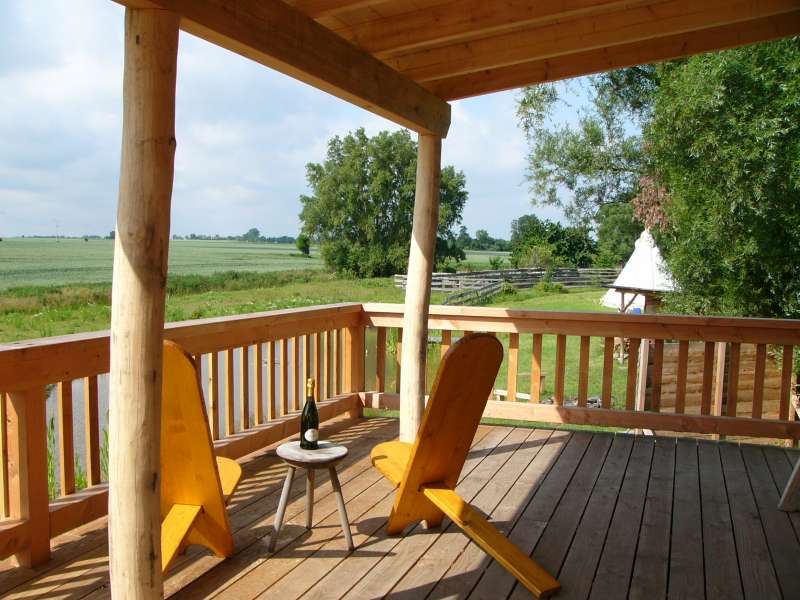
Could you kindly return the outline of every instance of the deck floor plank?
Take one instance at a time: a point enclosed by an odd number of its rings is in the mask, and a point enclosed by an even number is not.
[[[705,586],[702,515],[697,441],[690,438],[678,438],[676,449],[673,509],[672,520],[672,538],[670,546],[668,597],[676,599],[703,599],[705,595]]]
[[[530,500],[509,534],[509,539],[527,554],[531,554],[542,534],[550,518],[555,511],[561,498],[580,463],[593,437],[592,433],[582,432],[575,432],[559,456],[554,466],[550,469],[541,485]],[[512,592],[516,579],[496,561],[492,561],[483,573],[473,592],[473,597],[490,598],[504,598]],[[430,597],[438,597],[435,587]]]
[[[562,587],[558,598],[565,599],[582,599],[587,597],[591,587],[597,565],[600,559],[607,532],[618,498],[635,441],[635,437],[628,435],[617,435],[592,492],[576,533],[558,577]]]
[[[705,591],[707,599],[728,598],[735,600],[743,598],[743,594],[734,534],[718,443],[701,440],[698,444],[698,458],[702,519],[702,530],[705,576]]]
[[[666,597],[668,581],[668,565],[669,561],[675,467],[676,440],[669,438],[656,438],[654,453],[634,565],[628,597],[634,600],[649,600]]]
[[[794,531],[788,514],[778,509],[779,496],[773,485],[774,481],[768,467],[763,451],[756,446],[741,446],[742,454],[748,474],[765,535],[767,539],[772,561],[784,598],[800,598],[800,574],[797,570],[800,566],[800,544]]]
[[[775,447],[593,432],[480,426],[459,482],[459,491],[522,548],[557,575],[564,587],[557,597],[599,599],[633,597],[718,599],[800,597],[800,513],[782,513],[775,505],[800,451]],[[447,519],[440,530],[426,531],[417,525],[399,537],[387,538],[385,528],[395,489],[371,467],[368,454],[374,444],[397,437],[396,419],[360,419],[327,426],[327,436],[349,445],[350,454],[339,469],[356,547],[352,554],[345,549],[330,483],[325,476],[317,481],[314,528],[308,532],[301,524],[304,514],[304,481],[293,487],[286,526],[275,554],[266,550],[285,468],[269,448],[244,460],[245,480],[229,506],[237,553],[228,560],[217,559],[201,548],[191,548],[166,580],[165,595],[180,598],[264,599],[367,597],[412,600],[416,598],[483,598],[528,597],[527,591]],[[53,541],[55,559],[39,569],[14,569],[7,563],[0,566],[0,596],[21,600],[29,598],[97,599],[109,597],[106,519],[100,519]]]
[[[780,589],[771,560],[768,543],[764,533],[755,499],[754,500],[739,445],[724,443],[719,446],[727,490],[744,593],[746,598],[760,599],[765,598],[781,598]]]

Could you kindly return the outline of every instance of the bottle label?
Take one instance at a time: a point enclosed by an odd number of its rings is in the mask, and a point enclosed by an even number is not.
[[[309,442],[314,442],[318,441],[319,437],[319,433],[317,429],[307,429],[304,435],[305,440]]]

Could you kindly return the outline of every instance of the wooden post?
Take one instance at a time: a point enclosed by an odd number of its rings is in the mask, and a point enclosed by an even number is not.
[[[14,556],[21,566],[31,567],[43,564],[50,559],[50,527],[48,497],[45,389],[41,386],[9,394],[8,415],[8,450],[9,512],[11,518],[27,521],[27,541],[23,549]]]
[[[125,43],[122,154],[113,270],[110,375],[110,452],[109,527],[111,596],[130,599],[160,598],[162,594],[160,515],[160,436],[163,326],[175,147],[175,90],[179,16],[162,10],[127,9],[125,16]]]
[[[431,287],[431,277],[434,265],[439,202],[439,183],[441,163],[441,137],[420,133],[419,140],[416,179],[416,191],[412,235],[409,258],[403,325],[403,342],[401,358],[400,424],[400,440],[410,443],[414,441],[421,421],[424,405],[427,346],[427,326]]]
[[[344,329],[343,351],[344,355],[343,393],[356,392],[365,391],[365,326],[352,326]]]

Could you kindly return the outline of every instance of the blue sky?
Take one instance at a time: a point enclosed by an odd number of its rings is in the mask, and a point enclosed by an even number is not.
[[[114,227],[119,166],[124,8],[108,0],[13,0],[0,3],[0,236],[105,233]],[[254,225],[267,235],[295,234],[298,230],[299,195],[306,193],[305,164],[323,160],[328,139],[362,126],[370,133],[397,127],[390,122],[241,57],[182,33],[179,53],[176,132],[178,143],[172,215],[172,233],[240,234]],[[470,233],[481,227],[495,236],[508,237],[511,219],[533,211],[524,179],[526,144],[514,118],[514,91],[454,102],[452,127],[443,147],[443,162],[465,171],[469,197],[463,216]],[[539,207],[534,212],[545,218],[560,219],[559,210]],[[562,119],[573,120],[573,109],[563,109]],[[572,100],[580,106],[581,96]]]

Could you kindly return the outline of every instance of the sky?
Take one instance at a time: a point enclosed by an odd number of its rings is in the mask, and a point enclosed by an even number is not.
[[[115,224],[121,132],[123,41],[123,7],[109,0],[7,0],[0,3],[0,236],[108,234]],[[239,234],[255,226],[266,236],[295,235],[299,230],[300,195],[309,193],[305,178],[305,164],[324,160],[327,140],[363,126],[369,134],[398,127],[391,122],[200,39],[181,32],[178,63],[175,176],[172,206],[172,233]],[[443,143],[443,162],[465,172],[469,197],[462,221],[471,233],[483,228],[496,237],[508,237],[512,219],[533,212],[544,218],[563,219],[557,208],[532,208],[525,178],[527,144],[515,118],[515,91],[453,102],[451,131]],[[562,119],[571,120],[584,99],[576,97]]]

